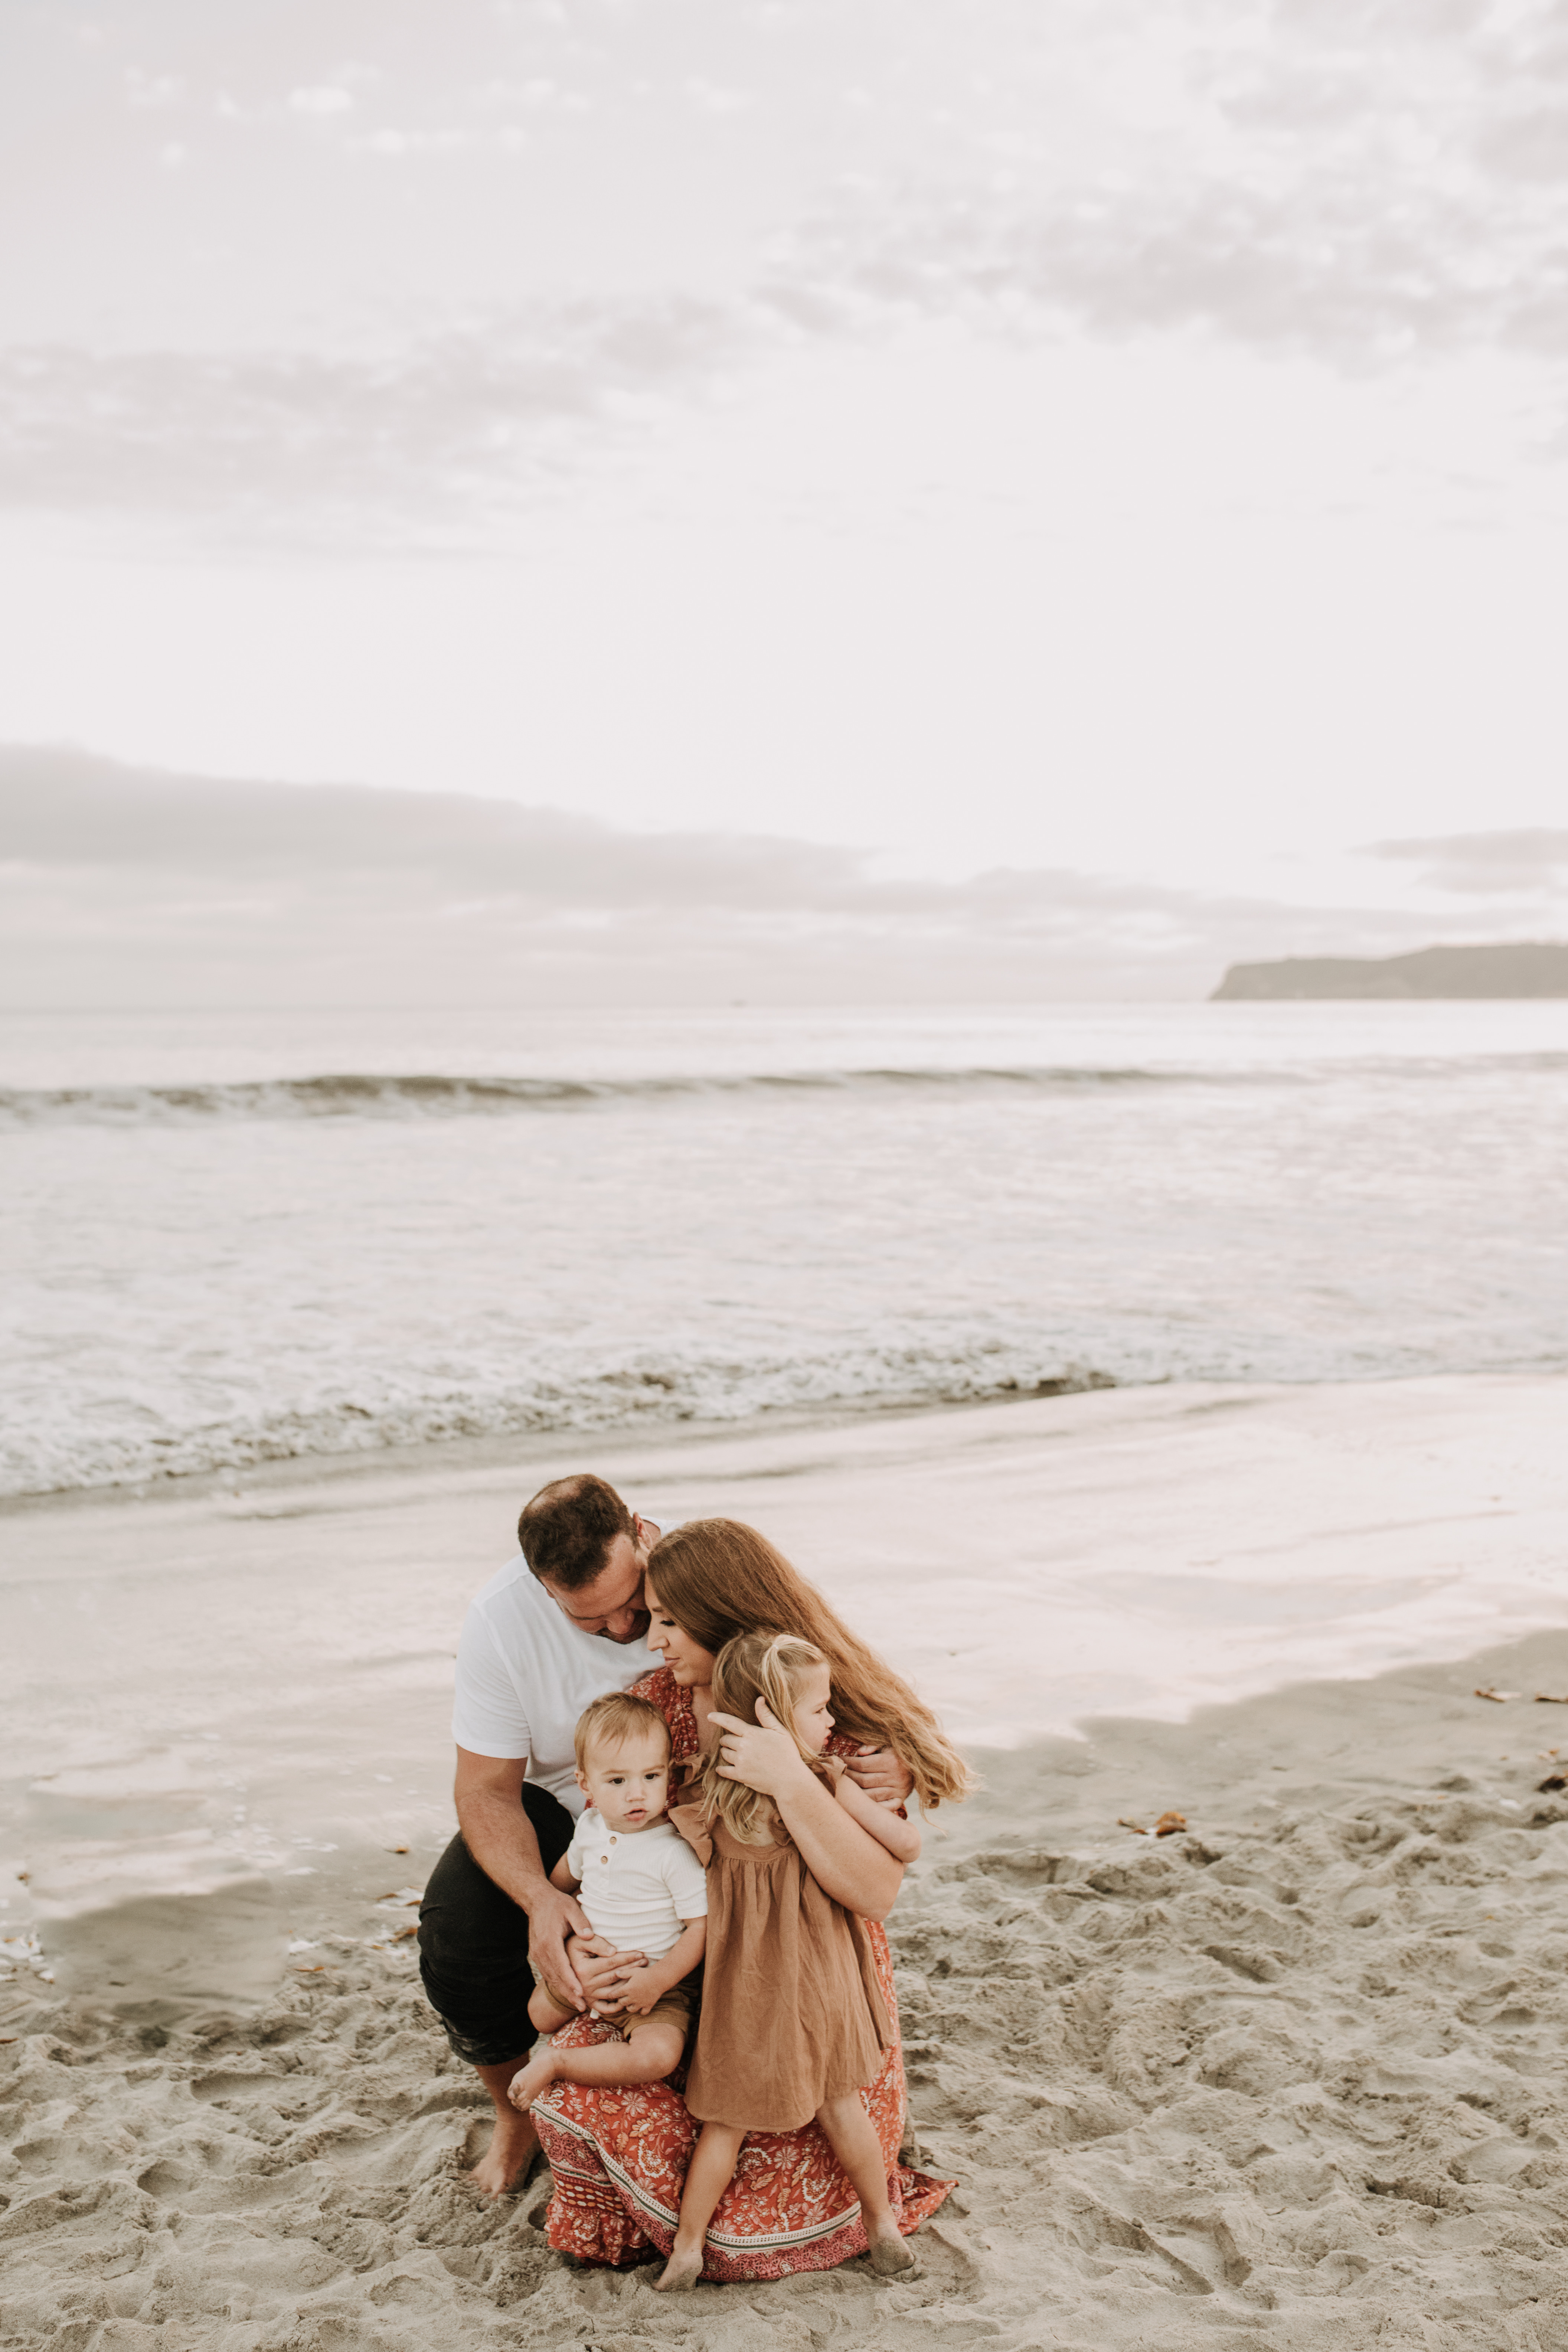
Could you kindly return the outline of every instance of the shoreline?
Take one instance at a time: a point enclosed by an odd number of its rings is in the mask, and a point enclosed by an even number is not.
[[[494,1432],[403,1444],[269,1456],[246,1465],[160,1474],[120,1481],[0,1494],[0,1519],[135,1503],[174,1504],[249,1490],[374,1483],[377,1478],[482,1477],[537,1461],[595,1454],[634,1461],[644,1455],[815,1434],[826,1437],[879,1424],[930,1422],[1070,1403],[1084,1397],[1237,1397],[1394,1391],[1417,1387],[1436,1391],[1476,1384],[1557,1385],[1568,1398],[1568,1367],[1561,1370],[1514,1370],[1422,1373],[1380,1373],[1355,1380],[1159,1379],[1124,1381],[1099,1373],[1016,1393],[934,1398],[921,1402],[839,1401],[819,1406],[782,1406],[732,1420],[648,1416],[581,1430],[574,1426]]]
[[[596,1448],[622,1456],[688,1441],[694,1445],[835,1429],[864,1423],[930,1418],[1042,1402],[1111,1390],[1142,1391],[1177,1385],[1171,1381],[1118,1382],[1100,1375],[1090,1381],[1020,1393],[932,1400],[921,1404],[842,1402],[816,1407],[779,1407],[732,1421],[645,1417],[583,1431],[574,1427],[487,1433],[402,1445],[271,1456],[241,1467],[169,1473],[120,1482],[0,1494],[0,1518],[55,1508],[91,1507],[122,1502],[179,1501],[252,1485],[278,1486],[374,1477],[380,1471],[405,1475],[496,1471],[533,1452],[551,1458],[580,1439],[584,1454]]]

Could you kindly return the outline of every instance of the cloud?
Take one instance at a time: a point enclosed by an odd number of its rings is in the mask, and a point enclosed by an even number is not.
[[[0,747],[0,922],[6,994],[12,1004],[714,1003],[740,994],[776,1002],[996,1001],[1206,994],[1227,963],[1289,952],[1384,952],[1426,942],[1426,920],[1405,913],[1292,908],[1063,868],[997,869],[958,882],[884,876],[872,852],[784,838],[709,832],[641,834],[510,802],[363,787],[228,782],[125,767],[75,750]]]
[[[290,531],[345,529],[429,511],[472,515],[620,442],[640,415],[802,341],[875,335],[900,321],[954,318],[1016,337],[1068,329],[1100,337],[1211,335],[1261,353],[1306,353],[1346,367],[1499,348],[1561,370],[1568,240],[1561,195],[1568,170],[1568,46],[1556,0],[1241,0],[1231,7],[1108,1],[1064,32],[994,1],[974,11],[963,39],[969,72],[949,89],[939,140],[889,62],[872,114],[903,128],[838,152],[850,167],[784,221],[749,283],[723,295],[668,292],[478,309],[469,326],[414,336],[374,359],[322,352],[99,351],[40,345],[0,354],[0,508],[153,509]],[[457,155],[476,140],[473,172],[493,169],[497,92],[535,112],[561,97],[552,74],[493,70],[439,97],[458,111],[426,130],[371,119],[343,74],[295,87],[288,108],[352,156]],[[643,68],[631,11],[617,34],[606,16],[591,46],[604,89],[629,105]],[[841,100],[832,35],[792,68],[821,79],[813,104]],[[686,77],[679,107],[728,102],[742,85]],[[745,94],[776,100],[761,16]],[[911,11],[911,59],[937,17]]]
[[[8,858],[39,867],[156,874],[272,884],[288,878],[310,890],[360,885],[381,890],[413,885],[432,894],[458,892],[576,912],[681,907],[828,908],[864,888],[858,853],[793,841],[701,834],[636,835],[563,812],[457,793],[426,793],[345,785],[295,786],[221,781],[131,768],[74,750],[0,746],[0,844]]]
[[[132,893],[184,878],[202,887],[323,895],[360,892],[386,903],[418,896],[439,907],[458,896],[467,908],[515,907],[531,921],[702,913],[720,921],[898,922],[937,930],[1084,914],[1171,918],[1192,903],[1181,893],[1059,872],[985,874],[964,885],[877,877],[870,851],[780,837],[711,832],[636,833],[558,810],[454,793],[430,793],[361,786],[230,782],[132,768],[68,748],[0,747],[0,851],[9,862],[43,872],[103,877]]]
[[[0,351],[0,508],[202,514],[328,527],[344,515],[485,506],[507,482],[526,487],[552,475],[565,441],[591,425],[601,439],[623,430],[637,401],[707,376],[736,352],[740,326],[721,305],[674,297],[634,302],[562,301],[418,341],[375,358],[309,353],[115,352],[49,348]]]
[[[1289,0],[1262,4],[1214,12],[1190,7],[1166,25],[1169,87],[1159,119],[1135,138],[1113,136],[1114,91],[1101,90],[1100,151],[1087,169],[1056,173],[1025,160],[984,181],[930,175],[862,188],[826,205],[784,254],[784,275],[909,310],[996,309],[1016,323],[1031,310],[1105,334],[1210,332],[1257,352],[1303,353],[1346,365],[1500,346],[1557,362],[1563,352],[1562,293],[1568,247],[1561,190],[1568,175],[1568,48],[1557,0],[1525,0],[1506,11],[1472,0]],[[1130,63],[1113,43],[1100,63],[1110,84]]]
[[[1468,896],[1545,894],[1568,886],[1568,829],[1528,828],[1384,841],[1372,845],[1368,854],[1385,860],[1419,865],[1418,879],[1426,887]]]

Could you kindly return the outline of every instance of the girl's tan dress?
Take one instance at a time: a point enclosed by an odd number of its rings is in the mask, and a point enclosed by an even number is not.
[[[823,1892],[780,1821],[773,1824],[774,1843],[742,1845],[719,1821],[698,1830],[693,1808],[681,1807],[676,1823],[708,1861],[709,1907],[701,2009],[685,2095],[692,2116],[752,2132],[789,2132],[806,2125],[824,2104],[873,2084],[893,2039],[879,1992],[864,1923]]]

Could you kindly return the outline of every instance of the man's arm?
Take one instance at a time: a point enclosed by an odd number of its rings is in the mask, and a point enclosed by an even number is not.
[[[530,1953],[540,1972],[568,1996],[579,2011],[585,2005],[581,1986],[566,1955],[566,1939],[571,1934],[592,1935],[591,1925],[574,1896],[551,1884],[543,1870],[537,1837],[520,1799],[527,1759],[498,1759],[458,1748],[454,1794],[458,1822],[468,1849],[486,1874],[521,1908],[528,1916]]]

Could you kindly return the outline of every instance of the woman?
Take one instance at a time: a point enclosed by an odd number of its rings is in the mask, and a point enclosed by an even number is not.
[[[763,1628],[804,1636],[830,1660],[837,1729],[829,1751],[848,1757],[863,1746],[891,1747],[904,1761],[914,1792],[926,1809],[966,1794],[972,1778],[926,1706],[838,1618],[824,1600],[759,1533],[735,1521],[689,1522],[664,1538],[650,1554],[646,1597],[652,1617],[647,1643],[663,1654],[664,1666],[633,1686],[666,1715],[676,1764],[689,1766],[721,1737],[712,1718],[711,1675],[715,1655],[734,1634]],[[552,2246],[584,2260],[624,2265],[671,2247],[696,2128],[679,2095],[681,2071],[668,2081],[609,2094],[560,2084],[532,2111],[556,2183],[546,2229]],[[752,2281],[831,2267],[867,2249],[854,2192],[816,2125],[793,2132],[749,2135],[733,2179],[710,2224],[705,2278]],[[907,2234],[941,2204],[950,2186],[898,2162],[907,2106],[891,1960],[882,1926],[865,1924],[893,2039],[879,2076],[863,2096],[884,2148],[894,2212]],[[725,1759],[746,1778],[748,1737],[724,1734]],[[613,2029],[584,2018],[563,2030],[567,2042],[599,2039]],[[872,1841],[847,1822],[872,1855]]]

